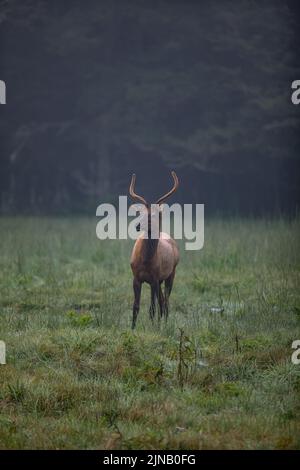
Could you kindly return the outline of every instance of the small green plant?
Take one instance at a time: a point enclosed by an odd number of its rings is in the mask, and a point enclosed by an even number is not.
[[[198,292],[203,294],[204,292],[209,291],[212,287],[212,282],[206,277],[198,276],[200,275],[195,274],[192,284],[195,290],[199,291]]]
[[[298,321],[299,320],[300,322],[300,306],[296,305],[295,305],[293,309],[295,315]]]
[[[139,377],[145,382],[149,385],[157,384],[161,384],[162,380],[164,376],[164,365],[162,360],[156,359],[158,360],[152,361],[154,362],[147,361],[142,368],[139,373]]]
[[[8,399],[12,402],[18,403],[22,403],[25,397],[26,391],[24,384],[19,381],[16,382],[12,384],[7,384],[8,395]]]
[[[136,352],[137,350],[137,344],[136,337],[130,332],[125,332],[121,334],[122,342],[122,347],[125,353],[129,355],[130,355]]]
[[[178,332],[180,332],[178,346],[178,359],[177,378],[181,389],[183,389],[185,383],[188,379],[189,375],[195,370],[197,359],[197,352],[195,347],[193,343],[189,337],[185,335],[184,331],[181,327]]]
[[[92,321],[92,317],[90,314],[86,313],[77,313],[77,312],[73,310],[66,312],[66,316],[70,319],[71,323],[73,326],[82,327],[88,326]]]
[[[237,397],[243,394],[244,392],[243,388],[238,384],[234,382],[222,382],[216,385],[216,391],[225,396],[232,397]]]

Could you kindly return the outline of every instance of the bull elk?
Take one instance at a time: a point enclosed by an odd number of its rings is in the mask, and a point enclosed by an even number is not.
[[[133,173],[129,191],[129,193],[133,200],[140,202],[145,207],[141,214],[141,220],[137,227],[138,231],[145,221],[148,232],[148,237],[145,231],[137,238],[132,252],[130,265],[133,273],[133,282],[134,298],[133,309],[132,330],[135,326],[140,306],[141,289],[144,282],[150,284],[151,288],[151,302],[149,312],[150,318],[153,322],[155,316],[156,302],[158,299],[160,317],[164,316],[167,320],[169,305],[169,297],[172,289],[176,267],[179,261],[179,251],[176,242],[167,233],[161,232],[161,210],[160,205],[178,189],[178,179],[176,173],[172,170],[172,175],[174,182],[173,188],[163,196],[157,200],[154,207],[159,209],[159,217],[155,217],[153,207],[142,196],[135,194],[135,183],[136,177]],[[155,239],[150,236],[153,232],[157,234]],[[164,294],[163,294],[161,285],[164,281]]]

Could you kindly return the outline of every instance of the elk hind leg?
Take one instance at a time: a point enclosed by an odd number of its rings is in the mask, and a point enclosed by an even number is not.
[[[165,280],[165,318],[167,319],[169,311],[169,299],[172,289],[175,276],[175,269],[174,269],[170,276]]]
[[[158,295],[159,307],[160,317],[162,317],[165,313],[165,298],[163,292],[162,293],[161,282],[159,285]]]
[[[152,322],[153,322],[155,316],[156,304],[156,299],[157,295],[156,288],[155,284],[151,284],[151,301],[149,311],[149,315]]]
[[[136,325],[136,322],[139,311],[140,306],[141,288],[141,282],[137,281],[139,280],[134,279],[133,284],[134,295],[133,312],[132,325],[132,329],[134,329]]]

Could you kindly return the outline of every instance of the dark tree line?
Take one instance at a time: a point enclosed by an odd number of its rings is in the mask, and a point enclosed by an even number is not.
[[[101,201],[115,200],[119,194],[126,194],[132,171],[138,175],[137,183],[147,197],[157,197],[170,183],[168,174],[171,168],[175,168],[182,182],[178,200],[188,202],[204,202],[209,212],[255,214],[281,212],[295,213],[299,202],[299,124],[300,108],[291,104],[291,82],[300,77],[300,69],[296,54],[300,50],[296,12],[289,1],[185,1],[181,0],[81,1],[5,0],[0,3],[0,79],[5,80],[7,88],[7,104],[0,106],[0,201],[2,213],[66,213],[75,212],[92,213]]]

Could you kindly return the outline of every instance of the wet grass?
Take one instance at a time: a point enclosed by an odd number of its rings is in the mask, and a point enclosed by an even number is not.
[[[143,287],[142,305],[135,333],[130,330],[132,295],[129,259],[132,241],[98,241],[95,235],[96,220],[85,219],[2,218],[0,224],[0,340],[6,341],[7,365],[0,365],[0,448],[206,449],[211,448],[300,448],[300,366],[291,363],[292,342],[300,337],[300,276],[299,221],[235,220],[212,220],[206,222],[204,250],[186,253],[181,245],[181,259],[172,295],[169,322],[152,325],[148,319],[149,287]]]

